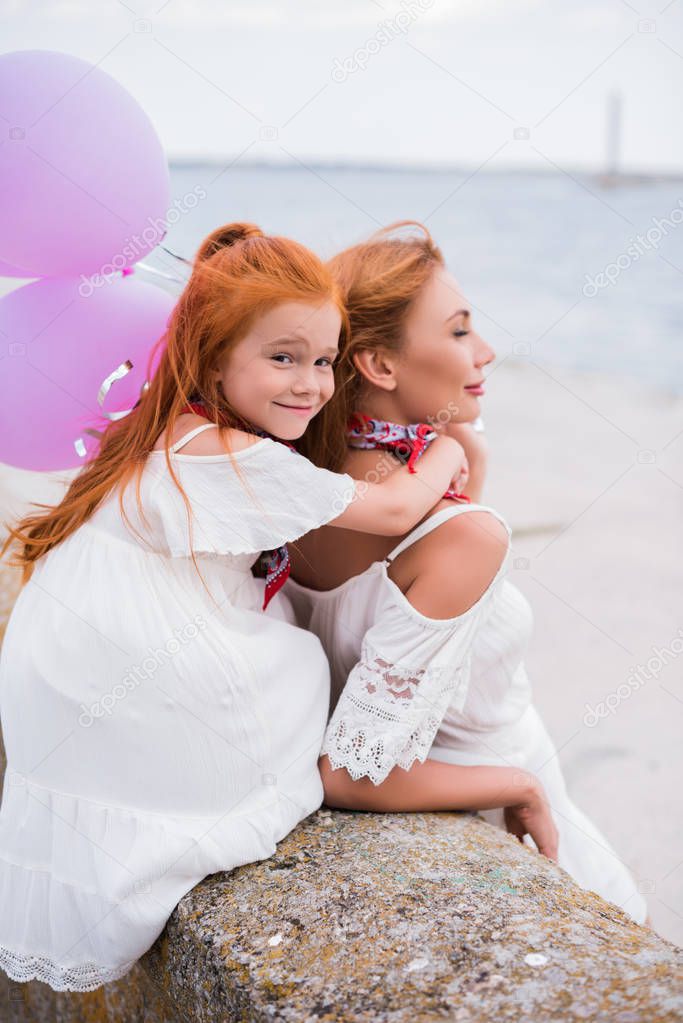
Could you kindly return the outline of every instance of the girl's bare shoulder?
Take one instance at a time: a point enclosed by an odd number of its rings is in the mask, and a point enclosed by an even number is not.
[[[179,449],[184,454],[208,455],[225,454],[242,450],[261,440],[258,436],[234,428],[214,426],[212,430],[203,430]],[[198,426],[210,423],[206,418],[194,413],[183,413],[176,419],[173,432],[168,442],[169,446],[173,445]],[[163,450],[167,444],[165,430],[154,445],[154,450]]]

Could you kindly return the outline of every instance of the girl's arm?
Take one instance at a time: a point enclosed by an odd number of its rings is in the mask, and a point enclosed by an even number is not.
[[[489,766],[461,766],[428,759],[423,763],[415,762],[409,771],[395,766],[382,783],[375,785],[367,776],[354,781],[345,768],[332,769],[327,754],[319,757],[319,767],[324,787],[324,801],[328,806],[343,809],[384,812],[422,812],[490,809],[505,807],[506,828],[521,840],[526,832],[530,834],[540,852],[557,861],[558,835],[542,785],[534,775],[516,768]]]
[[[474,502],[478,504],[481,500],[488,466],[488,446],[483,433],[475,431],[471,423],[450,423],[443,427],[443,435],[456,439],[463,446],[469,469],[469,478],[463,492]]]
[[[405,534],[416,525],[441,498],[453,479],[458,476],[465,461],[464,451],[461,444],[452,437],[441,436],[434,439],[418,461],[416,473],[411,473],[406,465],[392,472],[381,483],[356,481],[356,497],[341,515],[327,523],[327,525],[387,536]]]

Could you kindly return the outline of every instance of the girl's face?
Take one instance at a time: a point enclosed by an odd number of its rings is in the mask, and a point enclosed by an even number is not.
[[[341,313],[331,301],[314,304],[301,301],[292,301],[279,304],[255,320],[248,334],[222,357],[215,375],[220,380],[225,398],[240,416],[255,426],[281,439],[293,440],[302,436],[309,422],[334,393],[333,362],[337,354],[341,325]]]
[[[438,266],[409,309],[404,326],[404,346],[394,368],[396,387],[394,397],[400,403],[407,422],[423,422],[429,419],[436,424],[448,422],[471,422],[479,416],[484,377],[483,367],[495,359],[495,351],[473,328],[469,308],[456,280],[446,269]]]

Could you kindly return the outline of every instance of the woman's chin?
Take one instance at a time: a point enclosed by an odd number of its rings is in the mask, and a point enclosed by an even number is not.
[[[479,414],[481,401],[485,395],[483,394],[479,395],[468,392],[465,392],[465,397],[463,401],[463,409],[475,409],[475,418]]]

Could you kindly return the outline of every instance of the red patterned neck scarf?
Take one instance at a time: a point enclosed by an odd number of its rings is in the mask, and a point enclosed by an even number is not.
[[[352,413],[347,423],[347,442],[349,447],[357,449],[379,449],[391,452],[402,462],[407,465],[410,472],[416,473],[415,463],[429,445],[438,435],[432,427],[423,423],[405,425],[374,419],[361,413]],[[471,503],[470,498],[453,487],[449,488],[442,497],[458,501]],[[465,473],[463,486],[467,478]],[[460,485],[459,479],[456,483]]]
[[[265,590],[262,610],[266,609],[270,601],[284,584],[290,573],[291,567],[288,549],[286,544],[271,551],[263,551],[259,559],[261,567],[265,572]],[[239,428],[247,432],[271,439],[283,444],[298,454],[297,449],[290,443],[274,436],[244,420],[239,419]],[[201,400],[194,400],[181,409],[180,413],[195,413],[207,418],[211,417]],[[222,425],[235,425],[234,421],[230,422],[227,417],[218,413]]]

